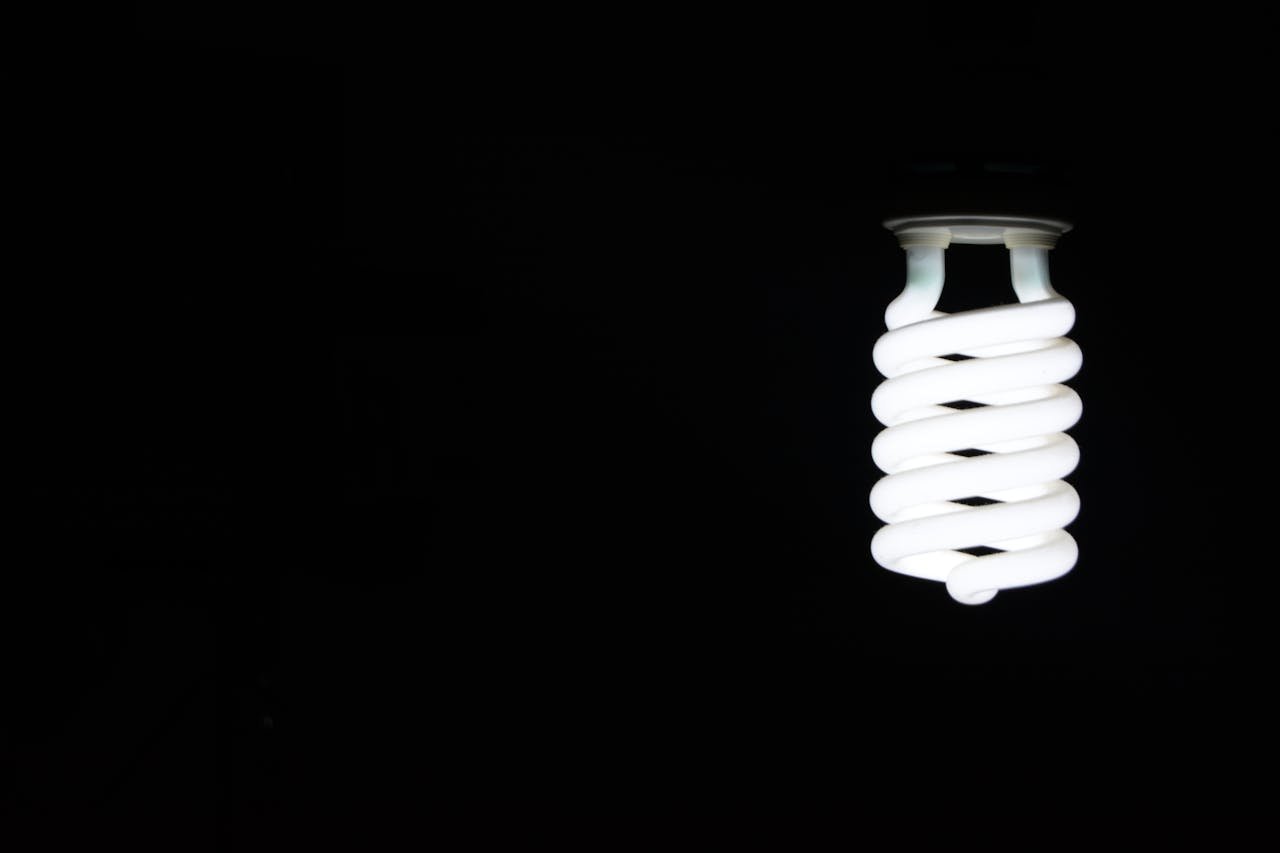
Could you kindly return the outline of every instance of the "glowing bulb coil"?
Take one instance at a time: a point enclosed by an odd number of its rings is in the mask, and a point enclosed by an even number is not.
[[[968,231],[952,227],[919,227],[898,232],[908,256],[908,285],[886,312],[887,331],[874,346],[874,362],[885,379],[872,396],[872,411],[885,428],[872,443],[873,460],[886,475],[871,489],[871,509],[885,524],[872,539],[872,556],[885,569],[945,583],[953,599],[976,605],[990,601],[999,590],[1050,581],[1069,572],[1077,560],[1077,543],[1064,529],[1079,513],[1079,495],[1062,479],[1076,469],[1079,447],[1065,432],[1077,422],[1083,409],[1078,394],[1063,384],[1081,368],[1081,349],[1065,336],[1076,319],[1073,306],[1049,285],[1047,250],[1061,230],[986,225]],[[948,314],[934,310],[943,285],[945,246],[951,241],[994,242],[993,233],[1009,247],[1013,282],[1019,303]],[[996,549],[976,556],[965,549]]]

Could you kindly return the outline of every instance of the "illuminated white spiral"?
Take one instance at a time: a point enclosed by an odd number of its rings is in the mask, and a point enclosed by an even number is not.
[[[882,567],[912,576],[945,582],[951,596],[964,604],[989,602],[999,590],[1050,581],[1069,572],[1077,560],[1077,543],[1063,528],[1074,520],[1080,507],[1077,492],[1063,480],[1079,463],[1079,447],[1064,431],[1076,424],[1083,410],[1079,396],[1061,383],[1075,376],[1081,365],[1080,347],[1064,337],[1076,319],[1073,306],[1049,285],[1047,248],[1023,246],[1009,249],[1017,303],[949,314],[935,311],[944,280],[944,248],[934,245],[908,246],[908,285],[886,310],[887,331],[874,346],[874,362],[886,379],[873,394],[872,412],[886,427],[873,442],[873,460],[886,475],[871,490],[872,511],[886,523],[872,539],[872,555]],[[1000,550],[977,557],[961,550],[982,546]],[[997,502],[978,506],[956,502],[979,497]],[[943,404],[961,401],[982,405],[957,409]]]

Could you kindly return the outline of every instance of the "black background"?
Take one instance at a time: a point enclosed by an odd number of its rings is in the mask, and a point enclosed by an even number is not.
[[[1236,214],[1254,193],[1264,141],[1239,105],[1245,26],[1187,19],[1125,20],[991,7],[979,15],[932,7],[838,22],[588,16],[400,19],[230,7],[204,13],[141,7],[125,49],[108,51],[84,85],[106,105],[66,146],[80,152],[93,235],[54,256],[22,385],[36,414],[28,456],[41,481],[21,518],[41,542],[4,597],[17,660],[9,740],[17,802],[58,815],[99,807],[123,816],[165,804],[152,832],[241,850],[343,825],[369,839],[412,814],[430,836],[445,816],[526,837],[559,818],[617,829],[755,805],[815,804],[928,818],[946,812],[1178,808],[1242,788],[1234,769],[1259,749],[1227,636],[1231,563],[1218,539],[1237,509],[1212,446],[1223,433],[1211,401],[1233,398],[1230,252],[1255,226]],[[883,572],[869,559],[873,368],[869,353],[903,277],[902,252],[879,223],[912,184],[906,162],[950,164],[996,196],[1027,183],[1022,205],[1077,222],[1052,256],[1054,285],[1077,305],[1084,417],[1078,426],[1081,560],[1070,576],[966,609],[935,585]],[[945,311],[1011,300],[1003,251],[951,248]],[[1008,168],[1049,163],[1034,181]]]

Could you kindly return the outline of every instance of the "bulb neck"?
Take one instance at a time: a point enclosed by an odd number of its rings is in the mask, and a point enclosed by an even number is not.
[[[953,244],[1003,245],[1010,249],[1024,248],[1053,249],[1060,236],[1073,228],[1071,224],[1060,220],[1042,218],[982,215],[937,215],[894,219],[883,222],[884,226],[893,232],[903,248],[922,246],[946,248]]]

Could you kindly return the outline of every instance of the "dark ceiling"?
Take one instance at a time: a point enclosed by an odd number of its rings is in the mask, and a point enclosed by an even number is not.
[[[290,810],[318,801],[350,814],[415,799],[448,814],[632,813],[742,800],[840,802],[867,788],[877,809],[909,790],[945,811],[995,790],[1021,806],[1190,802],[1227,771],[1251,728],[1240,722],[1218,531],[1232,512],[1220,468],[1204,449],[1221,424],[1199,401],[1224,384],[1226,307],[1199,295],[1223,275],[1218,248],[1181,230],[1234,200],[1259,173],[1259,137],[1224,93],[1245,77],[1246,48],[1211,57],[1219,32],[1194,19],[1124,20],[1052,9],[924,7],[836,21],[670,15],[427,14],[413,20],[315,10],[141,5],[126,61],[104,66],[121,165],[97,175],[123,201],[99,238],[119,289],[78,319],[33,386],[50,455],[34,514],[50,547],[23,583],[26,601],[57,601],[58,618],[23,623],[48,653],[30,666],[45,699],[18,710],[18,753],[33,804],[73,800],[126,806],[160,796],[209,815],[227,841],[288,830]],[[896,208],[968,205],[1071,215],[1078,225],[1053,255],[1055,283],[1077,305],[1081,371],[1079,566],[1065,579],[964,609],[936,585],[888,574],[870,561],[872,347],[902,276],[901,252],[878,222]],[[964,246],[950,251],[948,311],[1011,299],[1001,251]]]

